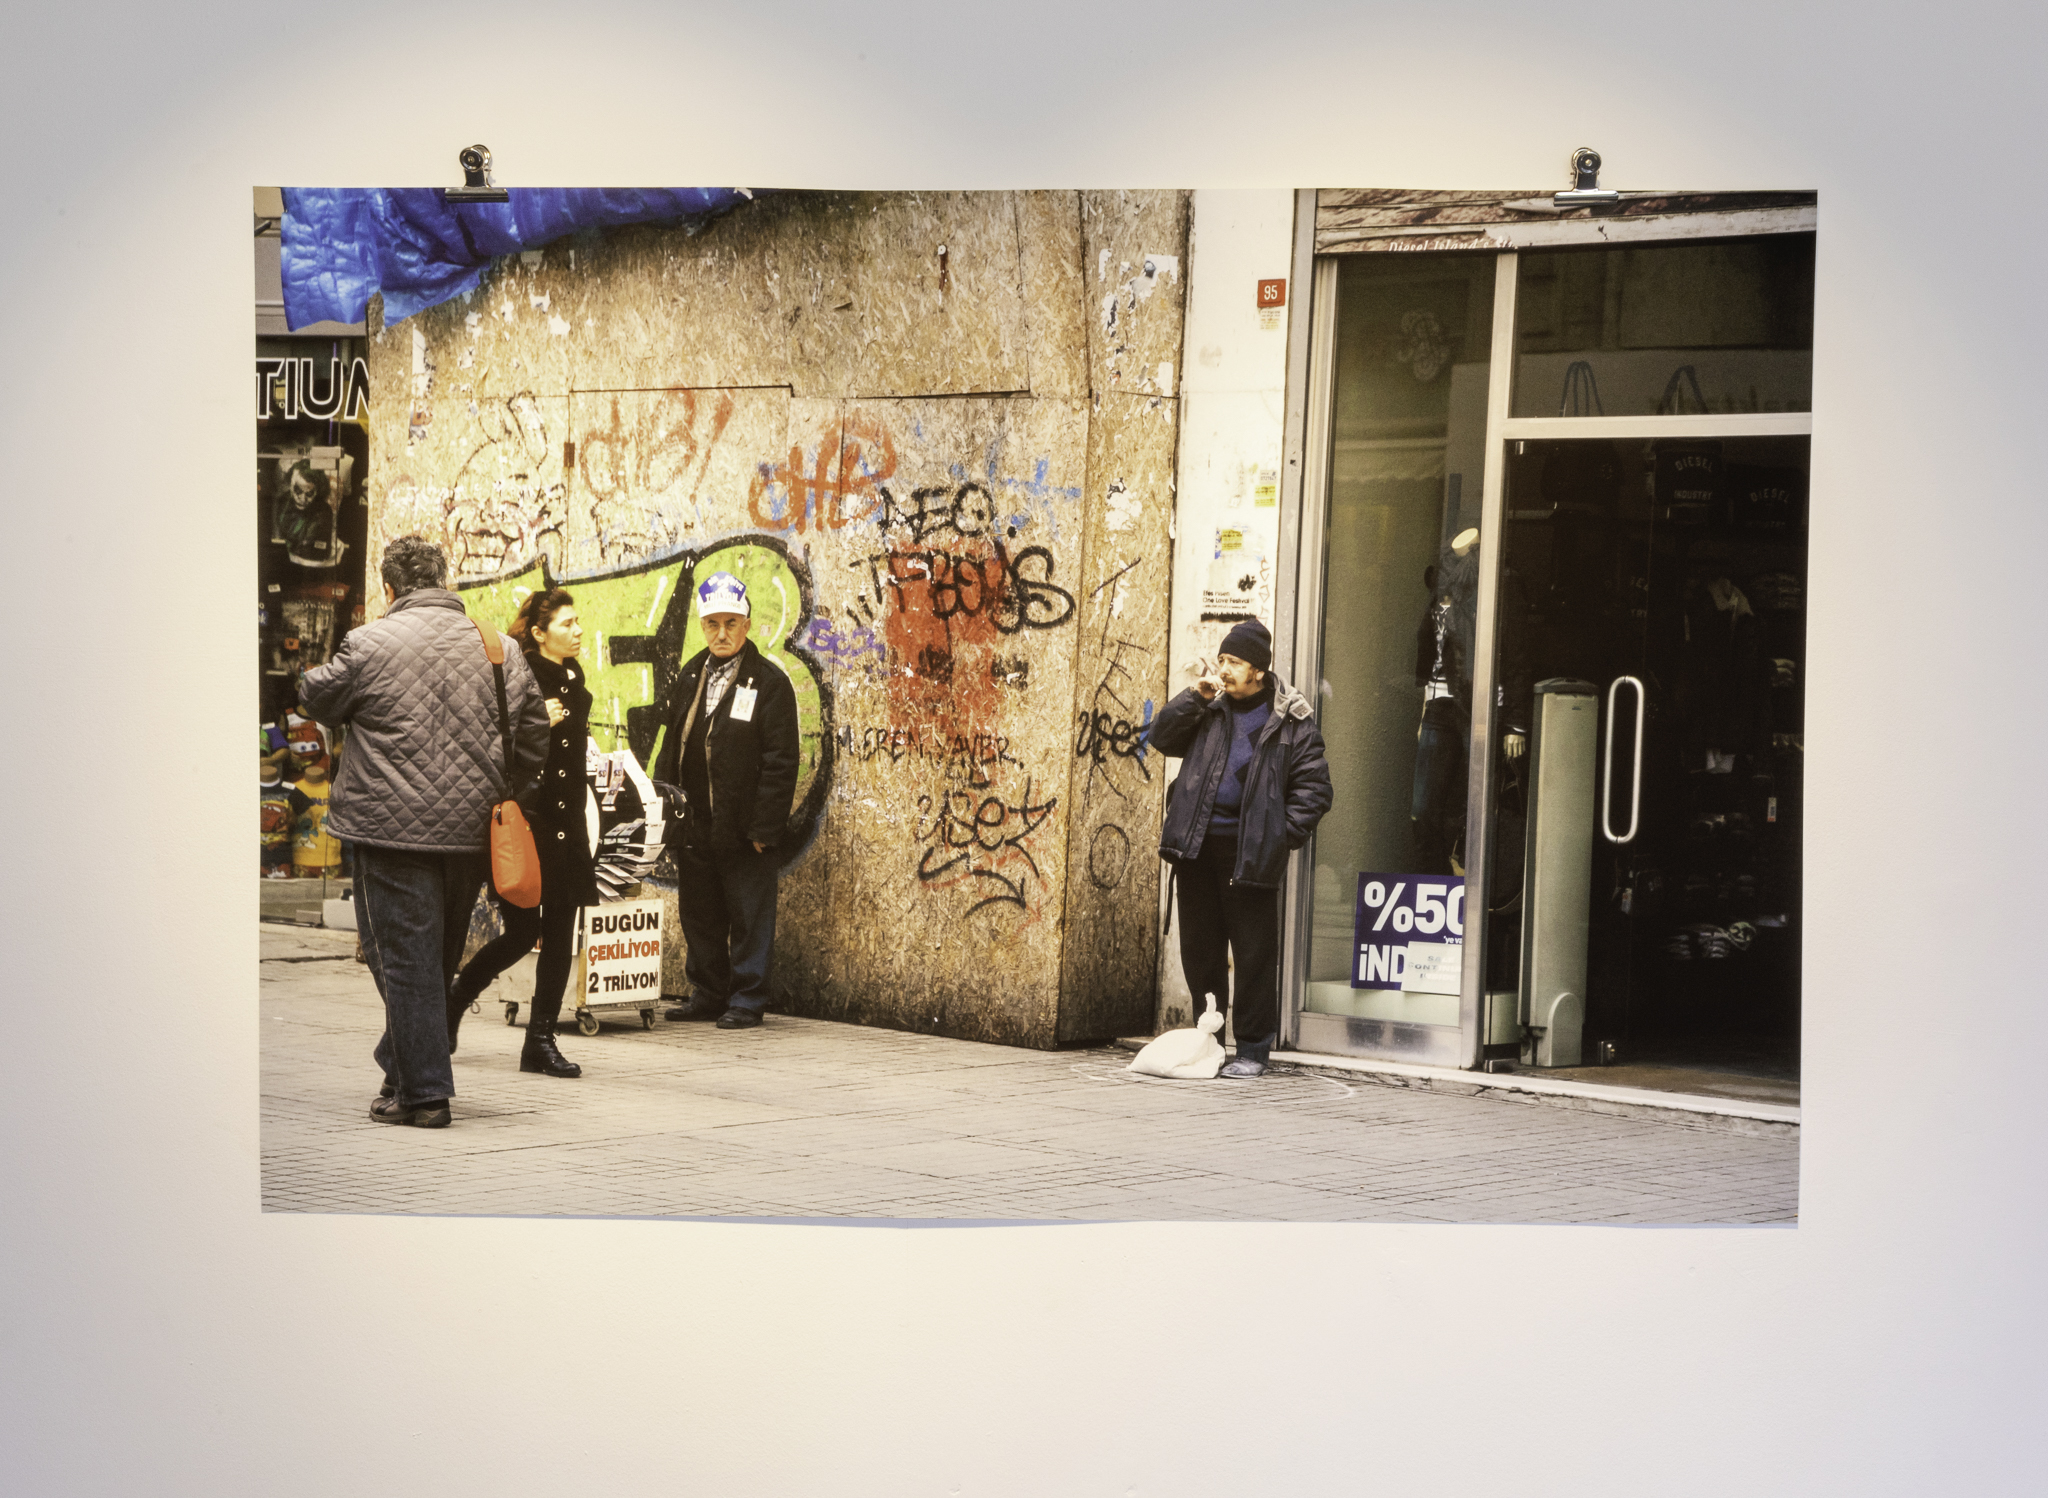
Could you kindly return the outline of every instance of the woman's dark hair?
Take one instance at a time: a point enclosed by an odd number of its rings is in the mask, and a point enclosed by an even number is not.
[[[556,614],[573,604],[572,594],[560,588],[547,588],[531,593],[521,605],[508,632],[529,651],[538,649],[538,636],[550,626]]]

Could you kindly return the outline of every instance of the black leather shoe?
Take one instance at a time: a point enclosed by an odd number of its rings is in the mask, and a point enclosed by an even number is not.
[[[372,1120],[382,1123],[424,1128],[440,1128],[448,1126],[451,1120],[450,1108],[447,1100],[435,1100],[410,1108],[400,1105],[395,1098],[380,1098],[369,1108]]]
[[[530,1020],[518,1067],[521,1072],[539,1073],[558,1078],[575,1078],[581,1075],[581,1066],[563,1057],[553,1037],[554,1024]]]
[[[716,1021],[716,1028],[731,1030],[745,1028],[760,1027],[763,1022],[762,1014],[758,1011],[734,1007],[724,1011]]]
[[[723,1002],[708,999],[701,996],[694,996],[682,1004],[664,1011],[664,1018],[673,1021],[699,1021],[706,1022],[719,1020],[728,1010]]]

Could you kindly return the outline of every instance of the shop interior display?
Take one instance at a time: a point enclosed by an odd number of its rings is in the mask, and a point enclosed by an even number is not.
[[[1500,638],[1521,679],[1572,678],[1591,683],[1601,695],[1608,801],[1620,826],[1639,788],[1641,812],[1637,835],[1620,844],[1595,831],[1585,1030],[1589,1045],[1605,1040],[1636,1060],[1797,1064],[1805,663],[1806,491],[1805,438],[1709,441],[1517,443],[1509,450],[1507,565],[1518,586],[1502,588]],[[1493,867],[1490,982],[1512,987],[1518,954],[1526,785],[1524,766],[1502,756]],[[1635,690],[1617,677],[1643,682],[1640,786],[1636,786]]]
[[[342,875],[341,844],[325,828],[334,768],[328,730],[297,713],[287,713],[281,723],[262,724],[260,741],[261,871],[266,878],[333,878]]]
[[[290,792],[283,779],[289,754],[283,746],[281,732],[273,725],[264,725],[264,737],[259,763],[261,849],[260,870],[265,878],[289,878],[291,874],[291,817]]]
[[[256,514],[258,557],[258,660],[262,731],[261,873],[267,878],[337,878],[343,873],[341,848],[323,828],[340,742],[295,713],[303,672],[330,659],[349,628],[362,621],[366,511],[360,480],[367,469],[367,433],[359,422],[304,416],[292,400],[263,401],[259,390],[257,427]],[[258,339],[259,368],[288,369],[291,361],[277,356],[317,350],[323,365],[341,358],[357,340]]]

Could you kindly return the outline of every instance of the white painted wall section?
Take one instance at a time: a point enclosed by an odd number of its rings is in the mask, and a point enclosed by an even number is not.
[[[1195,663],[1212,654],[1229,627],[1230,596],[1248,596],[1250,611],[1272,628],[1279,531],[1278,489],[1282,450],[1288,316],[1294,309],[1296,287],[1287,285],[1285,307],[1261,309],[1258,283],[1288,278],[1293,248],[1294,194],[1289,189],[1251,190],[1200,189],[1194,193],[1181,385],[1181,427],[1176,482],[1174,571],[1169,640],[1169,688],[1176,692],[1192,683]],[[1178,932],[1169,936],[1161,962],[1160,1029],[1187,1026],[1192,1012],[1178,957]]]

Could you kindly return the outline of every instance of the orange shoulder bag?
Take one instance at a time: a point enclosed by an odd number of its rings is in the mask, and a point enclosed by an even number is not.
[[[491,808],[489,844],[492,886],[503,900],[524,910],[540,905],[542,890],[541,872],[532,831],[517,801],[509,797]],[[504,657],[500,635],[473,619],[494,670],[498,713],[508,791],[512,772],[513,748],[504,675]]]

